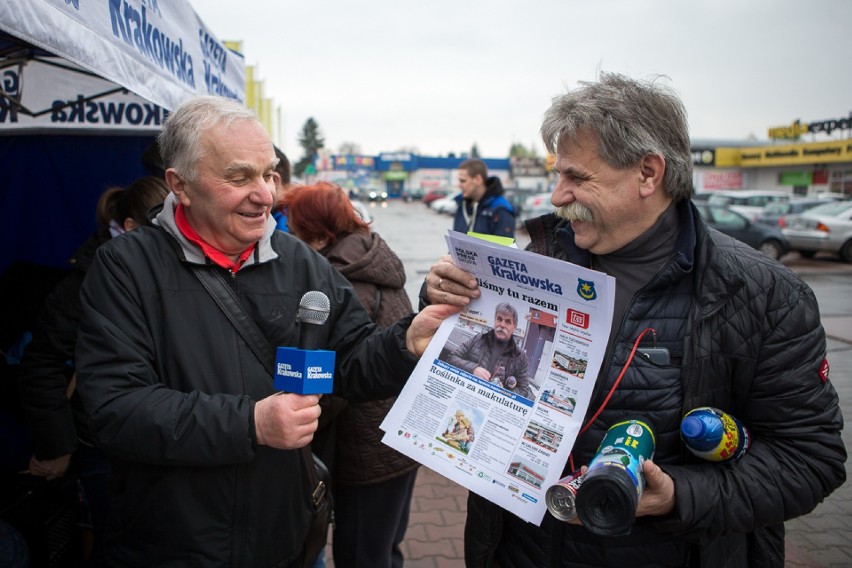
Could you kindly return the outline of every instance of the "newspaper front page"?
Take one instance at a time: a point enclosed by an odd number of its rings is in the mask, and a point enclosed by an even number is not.
[[[482,294],[461,313],[444,321],[381,426],[384,443],[524,519],[539,525],[546,511],[545,493],[559,478],[580,429],[602,361],[612,321],[616,280],[605,274],[515,248],[498,245],[451,231],[447,238],[454,263],[476,277]]]

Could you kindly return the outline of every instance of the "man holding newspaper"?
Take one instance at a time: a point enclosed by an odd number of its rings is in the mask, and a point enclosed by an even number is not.
[[[600,78],[554,99],[540,130],[547,149],[556,155],[558,181],[551,199],[556,212],[527,222],[533,252],[603,272],[617,279],[613,323],[600,374],[586,377],[596,382],[583,425],[564,470],[565,475],[589,463],[609,427],[628,418],[650,423],[656,435],[656,453],[642,466],[646,485],[629,535],[597,538],[576,520],[566,524],[547,514],[540,526],[526,522],[471,491],[464,547],[467,566],[658,566],[784,566],[784,521],[807,513],[844,482],[846,453],[840,435],[842,423],[837,394],[828,377],[825,338],[814,293],[795,274],[744,245],[705,226],[693,205],[692,159],[685,108],[673,91],[661,84],[604,73]],[[704,462],[685,451],[678,432],[682,415],[697,406],[713,406],[736,414],[750,429],[754,438],[748,453],[735,463]],[[479,295],[476,279],[444,258],[427,275],[425,292],[429,302],[466,305]],[[668,364],[655,364],[637,354],[645,346],[668,352]]]

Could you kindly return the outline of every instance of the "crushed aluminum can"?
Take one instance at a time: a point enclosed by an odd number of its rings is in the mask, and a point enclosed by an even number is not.
[[[545,499],[548,510],[555,518],[564,522],[570,521],[577,516],[575,501],[577,491],[582,483],[583,479],[580,469],[561,479],[547,490],[545,495]]]

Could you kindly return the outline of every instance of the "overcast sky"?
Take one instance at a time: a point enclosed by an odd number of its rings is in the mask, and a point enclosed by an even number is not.
[[[787,125],[797,118],[805,122],[846,117],[852,112],[852,0],[526,0],[301,0],[189,0],[203,21],[221,40],[242,40],[246,63],[256,66],[267,96],[280,108],[284,137],[276,142],[295,160],[303,154],[297,136],[308,116],[316,118],[329,149],[335,153],[342,142],[354,142],[368,155],[413,146],[426,155],[468,152],[475,142],[483,157],[505,157],[513,141],[544,151],[538,133],[542,115],[553,97],[585,80],[594,80],[601,69],[645,79],[664,74],[686,103],[692,138],[726,139],[767,138],[767,128]]]

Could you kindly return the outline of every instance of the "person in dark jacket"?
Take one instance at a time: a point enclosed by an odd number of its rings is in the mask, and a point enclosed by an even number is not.
[[[692,205],[692,165],[686,113],[678,97],[664,85],[606,73],[596,82],[590,82],[554,100],[540,129],[547,149],[556,155],[557,184],[551,199],[558,212],[528,222],[531,251],[604,272],[616,278],[615,314],[601,372],[597,378],[584,423],[562,475],[588,464],[609,427],[627,419],[642,419],[656,432],[656,454],[642,466],[646,483],[630,535],[600,538],[584,528],[578,519],[566,524],[547,514],[540,527],[525,522],[471,492],[464,542],[467,566],[538,567],[685,566],[776,567],[784,566],[784,521],[807,513],[844,482],[846,453],[840,434],[843,423],[836,392],[828,376],[825,335],[813,291],[789,269],[705,225]],[[736,462],[716,463],[703,461],[686,451],[678,433],[682,415],[698,406],[714,406],[739,417],[750,429],[753,440],[747,453]],[[477,295],[475,280],[446,260],[433,266],[425,290],[430,301],[463,302]],[[656,346],[670,351],[670,364],[661,366],[629,354],[640,336],[650,328],[656,335]]]
[[[515,223],[515,215],[514,208],[504,195],[504,191],[499,178],[493,176],[489,177],[485,163],[478,159],[468,159],[459,164],[459,186],[461,193],[456,199],[458,206],[455,216],[453,230],[464,233],[472,232],[507,237],[514,237]]]
[[[338,414],[329,427],[335,435],[328,450],[334,453],[332,473],[336,524],[333,535],[333,554],[336,567],[402,568],[404,560],[400,546],[408,525],[410,504],[419,464],[381,442],[383,434],[379,426],[396,399],[392,397],[380,401],[350,403]],[[284,200],[292,233],[323,255],[352,285],[358,298],[374,321],[384,328],[413,311],[405,287],[405,272],[401,261],[382,238],[356,213],[343,189],[330,183],[319,182],[314,185],[300,187],[290,191]]]
[[[504,302],[497,305],[495,309],[494,324],[491,330],[476,335],[463,343],[455,350],[447,356],[447,362],[482,379],[493,383],[526,398],[531,399],[533,395],[529,385],[529,363],[525,352],[518,347],[513,337],[518,321],[518,312],[511,304]]]
[[[78,387],[96,442],[111,458],[110,509],[107,530],[107,561],[118,566],[302,566],[305,541],[313,516],[308,470],[301,449],[311,442],[320,415],[319,396],[276,392],[273,383],[274,360],[262,363],[201,282],[201,269],[230,286],[239,305],[269,339],[270,346],[297,346],[301,328],[296,316],[302,296],[313,290],[324,292],[331,306],[327,322],[313,330],[319,348],[335,351],[335,393],[356,401],[385,398],[397,394],[442,320],[458,310],[450,306],[434,306],[384,329],[372,323],[348,281],[321,256],[291,235],[277,230],[270,214],[275,195],[273,171],[277,161],[270,138],[252,111],[233,100],[210,96],[189,98],[170,114],[158,139],[171,192],[151,227],[144,227],[100,246],[81,290],[82,315],[76,351]]]
[[[273,172],[273,180],[276,192],[275,203],[272,210],[272,215],[277,224],[277,228],[285,232],[289,231],[286,210],[283,208],[282,203],[285,196],[293,187],[291,172],[291,165],[289,160],[282,150],[275,147],[275,153],[278,161]]]
[[[91,519],[95,550],[88,551],[95,565],[99,563],[106,517],[108,464],[102,453],[95,448],[75,385],[74,374],[74,353],[81,310],[79,296],[82,283],[99,246],[123,233],[148,224],[147,212],[165,199],[168,190],[163,180],[147,175],[124,187],[111,187],[100,196],[97,207],[98,230],[78,248],[70,260],[71,270],[45,300],[32,341],[27,347],[22,360],[18,388],[31,433],[34,452],[29,462],[29,473],[51,480],[65,476],[70,467],[80,479]]]

